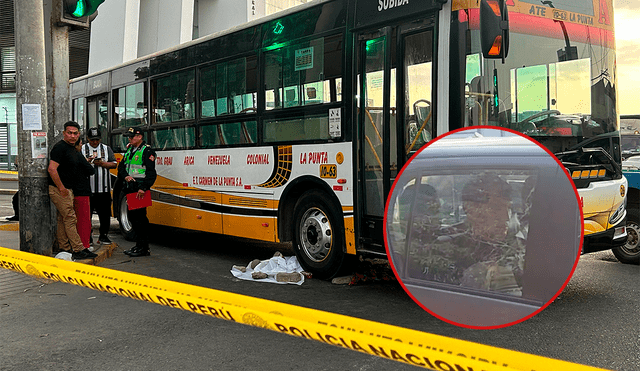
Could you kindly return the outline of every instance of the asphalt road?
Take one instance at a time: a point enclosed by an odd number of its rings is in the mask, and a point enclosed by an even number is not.
[[[289,246],[253,242],[198,233],[154,228],[151,256],[131,259],[120,252],[132,245],[113,232],[112,239],[120,245],[114,256],[100,265],[104,267],[142,274],[333,312],[481,343],[614,370],[640,370],[640,323],[639,266],[618,264],[609,252],[588,255],[581,258],[574,276],[558,299],[537,316],[517,325],[498,330],[473,330],[457,327],[438,320],[412,302],[396,282],[367,283],[353,286],[337,285],[315,279],[307,280],[302,286],[280,285],[240,281],[229,272],[233,264],[245,265],[254,258],[267,259],[277,250],[291,256]],[[264,330],[61,283],[54,283],[0,299],[0,370],[158,370],[162,369],[207,370],[412,370],[410,366],[344,349]],[[0,217],[12,214],[9,195],[0,195]]]
[[[0,189],[6,189],[13,190],[17,190],[19,186],[19,184],[17,180],[13,181],[14,180],[9,181],[4,180],[0,181]]]

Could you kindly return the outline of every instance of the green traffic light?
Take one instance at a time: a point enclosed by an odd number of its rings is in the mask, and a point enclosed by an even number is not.
[[[67,14],[75,18],[80,18],[90,16],[96,12],[98,8],[105,0],[65,0],[65,8]]]
[[[365,48],[367,53],[371,52],[375,52],[377,49],[377,45],[375,44],[379,42],[379,40],[375,39],[374,40],[370,40],[366,41]]]
[[[79,0],[77,1],[76,2],[76,6],[75,10],[71,13],[72,15],[79,18],[84,16],[86,12],[86,9],[84,0]]]

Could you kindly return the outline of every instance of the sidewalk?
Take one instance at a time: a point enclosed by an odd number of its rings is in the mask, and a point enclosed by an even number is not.
[[[0,268],[0,298],[13,294],[27,291],[48,283],[48,280],[41,279]],[[3,217],[0,221],[0,247],[16,250],[20,250],[20,241],[19,222],[11,222],[5,221]],[[83,264],[98,265],[113,255],[114,250],[118,248],[117,242],[110,245],[95,245],[98,249],[93,252],[99,255],[95,258],[75,261]],[[99,225],[99,222],[95,214],[92,223],[96,229]],[[111,230],[118,227],[116,219],[112,219],[112,225]],[[94,236],[94,242],[98,238]]]
[[[18,172],[16,171],[14,171],[0,170],[0,181],[17,181],[18,179]]]

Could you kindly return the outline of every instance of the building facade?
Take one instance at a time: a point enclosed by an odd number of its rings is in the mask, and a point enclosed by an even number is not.
[[[206,35],[224,30],[261,17],[298,5],[312,0],[235,0],[231,1],[209,0],[107,0],[99,8],[98,15],[91,25],[91,30],[73,30],[69,32],[69,74],[70,79],[117,65]],[[11,167],[12,157],[17,155],[16,72],[16,57],[14,23],[14,0],[0,0],[0,171]]]
[[[11,161],[8,155],[11,151],[12,155],[17,155],[17,146],[12,146],[11,139],[14,139],[13,143],[17,143],[16,120],[16,62],[14,32],[13,11],[13,0],[0,0],[0,170],[6,170]],[[14,147],[12,151],[10,147]]]
[[[235,0],[231,1],[209,0],[122,0],[120,1],[106,1],[99,7],[99,15],[93,22],[91,28],[91,43],[88,72],[93,73],[204,36],[230,28],[267,15],[305,3],[311,0]]]
[[[12,167],[13,157],[17,155],[16,72],[16,59],[14,13],[14,4],[16,0],[0,0],[0,170],[5,170]],[[70,30],[69,35],[69,77],[73,78],[87,74],[88,69],[90,30]],[[45,0],[44,5],[51,6],[51,0]]]

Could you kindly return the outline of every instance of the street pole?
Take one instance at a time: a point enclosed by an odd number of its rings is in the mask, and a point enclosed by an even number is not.
[[[51,208],[48,193],[48,175],[47,171],[48,161],[48,144],[43,142],[38,133],[44,133],[45,137],[49,130],[47,114],[47,94],[43,0],[21,0],[14,3],[15,38],[16,42],[18,149],[19,184],[20,198],[19,207],[21,211],[20,222],[20,250],[45,255],[51,255],[53,242]]]
[[[47,70],[48,112],[48,117],[50,129],[48,139],[51,146],[61,140],[64,127],[64,123],[70,120],[69,68],[69,26],[59,24],[59,20],[61,12],[62,2],[58,0],[44,0],[44,23],[46,32],[45,35],[45,55]]]
[[[64,123],[70,120],[69,68],[69,26],[58,24],[61,12],[62,0],[43,0],[44,8],[45,49],[47,92],[47,114],[49,126],[47,140],[51,147],[62,139],[62,133],[64,129]],[[53,205],[51,219],[51,234],[55,237],[57,226],[57,211]]]

